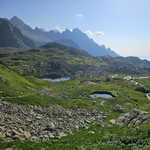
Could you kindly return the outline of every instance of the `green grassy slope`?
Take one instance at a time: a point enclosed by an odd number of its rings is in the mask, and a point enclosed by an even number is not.
[[[27,94],[29,91],[26,85],[34,87],[36,86],[34,85],[23,78],[15,73],[10,69],[6,66],[5,67],[1,61],[0,62],[0,92],[1,90],[0,96],[4,97],[9,96],[16,96],[21,95],[21,93]]]

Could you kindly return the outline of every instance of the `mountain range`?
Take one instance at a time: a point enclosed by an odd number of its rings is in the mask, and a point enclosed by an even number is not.
[[[21,31],[23,35],[33,40],[36,45],[36,47],[43,45],[49,42],[56,42],[70,46],[74,47],[79,48],[86,51],[94,56],[102,56],[109,55],[115,57],[119,56],[118,54],[113,51],[109,48],[107,48],[103,45],[101,46],[94,42],[92,38],[91,40],[87,35],[77,28],[76,28],[71,31],[67,29],[61,33],[57,31],[57,33],[55,30],[51,30],[47,32],[43,29],[37,27],[34,29],[33,29],[28,25],[26,24],[20,19],[16,16],[13,16],[9,21],[12,25],[16,27]]]

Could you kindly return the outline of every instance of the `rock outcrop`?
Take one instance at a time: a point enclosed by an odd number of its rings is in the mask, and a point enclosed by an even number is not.
[[[147,112],[136,109],[133,109],[128,112],[128,113],[120,115],[118,119],[115,121],[115,125],[117,125],[121,126],[127,123],[128,123],[127,126],[134,125],[141,125],[150,124],[150,114],[147,113]]]
[[[121,106],[117,104],[117,105],[114,106],[114,111],[118,112],[123,113],[122,107]]]

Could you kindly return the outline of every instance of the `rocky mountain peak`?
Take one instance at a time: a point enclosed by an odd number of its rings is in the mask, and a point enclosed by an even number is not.
[[[77,28],[74,28],[72,32],[83,32]]]
[[[62,32],[65,33],[71,33],[71,31],[70,30],[66,28],[66,30]]]
[[[13,26],[17,27],[22,33],[25,31],[32,32],[33,29],[29,26],[27,25],[20,19],[16,16],[15,16],[10,19],[10,23],[14,25]]]
[[[20,24],[24,24],[24,22],[16,16],[13,16],[10,20],[11,23]]]

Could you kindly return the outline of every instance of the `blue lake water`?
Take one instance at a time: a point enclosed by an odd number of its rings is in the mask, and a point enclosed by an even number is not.
[[[52,79],[50,78],[43,78],[41,79],[47,81],[56,82],[65,81],[70,79],[70,77],[67,78],[63,77],[61,78]]]
[[[93,94],[89,96],[93,97],[91,98],[96,98],[100,97],[105,98],[112,98],[112,96],[108,94]]]

